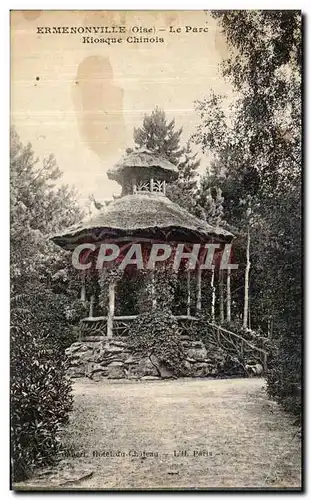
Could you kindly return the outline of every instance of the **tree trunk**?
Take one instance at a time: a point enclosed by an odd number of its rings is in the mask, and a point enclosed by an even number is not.
[[[228,269],[227,272],[227,304],[226,302],[227,310],[227,322],[230,323],[231,323],[231,269]]]
[[[223,270],[219,270],[219,302],[220,322],[223,323],[224,321],[224,291],[223,274]]]
[[[248,224],[247,236],[247,240],[246,259],[245,280],[244,287],[244,302],[243,323],[243,327],[247,329],[248,320],[249,288],[249,278],[250,264],[251,266],[250,259],[250,233],[249,226]]]
[[[215,275],[215,271],[216,270],[212,269],[211,282],[212,297],[211,308],[211,317],[213,324],[215,321],[215,306],[216,296],[214,282]]]

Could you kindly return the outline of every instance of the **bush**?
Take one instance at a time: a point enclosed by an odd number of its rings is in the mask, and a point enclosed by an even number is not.
[[[181,363],[184,358],[184,352],[181,341],[181,338],[177,322],[173,317],[169,309],[161,309],[157,307],[155,310],[141,314],[132,323],[129,334],[129,343],[134,353],[138,352],[143,356],[149,356],[154,355],[178,377],[181,367]]]
[[[300,425],[301,421],[302,400],[301,400],[302,395],[301,376],[302,372],[301,359],[301,347],[299,339],[294,335],[288,337],[282,336],[279,341],[277,346],[277,350],[273,353],[268,372],[266,376],[267,384],[267,393],[276,400],[284,409],[292,414],[296,418],[295,423]]]
[[[53,335],[55,321],[49,322],[54,308],[49,306],[48,302],[42,302],[36,297],[36,312],[28,303],[28,308],[23,304],[12,307],[11,312],[11,447],[12,477],[14,481],[19,481],[29,477],[35,467],[53,464],[58,459],[60,448],[59,433],[60,429],[68,420],[69,411],[72,407],[71,384],[67,378],[64,351],[60,346],[62,343],[58,337]],[[45,308],[49,309],[51,315],[43,322]]]
[[[35,324],[32,325],[36,332],[37,336],[45,340],[46,345],[63,350],[71,345],[75,340],[73,325],[77,324],[81,318],[86,316],[86,312],[85,305],[78,300],[74,301],[68,296],[61,294],[55,294],[47,289],[44,290],[40,289],[35,296],[28,297],[25,303],[26,308],[32,310],[35,317]]]

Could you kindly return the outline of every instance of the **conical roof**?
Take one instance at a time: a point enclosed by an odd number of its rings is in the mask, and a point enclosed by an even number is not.
[[[123,177],[126,172],[130,172],[131,169],[155,169],[162,172],[168,180],[173,180],[178,178],[178,168],[165,158],[144,148],[142,148],[125,154],[107,173],[109,179],[121,182]]]
[[[219,227],[214,227],[196,217],[164,196],[160,196],[152,193],[140,193],[120,197],[109,204],[105,209],[100,211],[94,216],[82,222],[71,227],[61,234],[55,235],[50,239],[63,248],[70,248],[74,245],[84,242],[98,242],[109,239],[116,241],[124,237],[137,238],[147,238],[165,241],[198,242],[216,241],[221,242],[229,242],[234,238],[231,233]]]

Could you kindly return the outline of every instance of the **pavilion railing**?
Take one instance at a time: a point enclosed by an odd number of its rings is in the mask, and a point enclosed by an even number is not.
[[[267,368],[268,350],[255,344],[242,336],[218,325],[213,323],[207,323],[210,327],[208,339],[210,343],[216,346],[220,346],[232,354],[238,356],[243,359],[248,358],[255,358],[262,363],[265,372]]]
[[[98,340],[107,337],[107,316],[99,316],[97,317],[91,317],[82,319],[79,333],[80,337],[79,340]],[[129,332],[131,322],[138,316],[135,315],[128,316],[114,316],[113,321],[113,337],[126,337]],[[182,335],[189,335],[194,324],[199,319],[193,316],[185,316],[174,316],[178,322]]]
[[[208,342],[215,346],[221,347],[231,354],[243,358],[255,358],[262,363],[265,371],[267,367],[268,350],[264,345],[260,346],[242,336],[214,323],[208,323],[209,327],[208,334]],[[81,320],[79,341],[97,341],[107,338],[107,316],[101,316],[97,317],[91,317]],[[138,316],[132,315],[130,316],[115,316],[113,319],[113,337],[128,337],[131,322]],[[199,319],[194,316],[181,315],[173,317],[177,320],[182,335],[190,337],[195,330],[195,324]]]

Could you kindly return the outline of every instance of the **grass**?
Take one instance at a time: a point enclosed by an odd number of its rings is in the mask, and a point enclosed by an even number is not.
[[[80,480],[70,482],[70,488],[89,489],[107,489],[198,488],[300,488],[301,453],[299,440],[289,418],[265,395],[263,379],[245,379],[215,380],[188,380],[135,382],[129,381],[108,381],[97,383],[81,379],[74,384],[75,403],[69,427],[64,434],[63,439],[69,455],[63,462],[73,478],[76,470],[93,471]],[[45,487],[53,485],[48,478],[37,481],[36,486]]]

